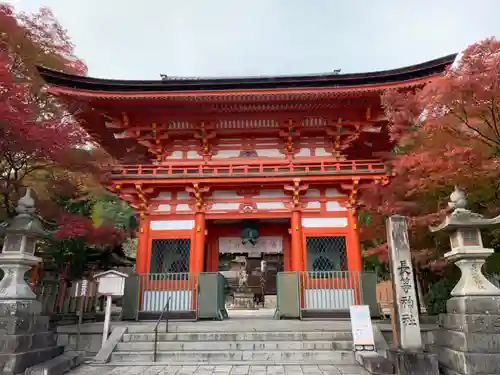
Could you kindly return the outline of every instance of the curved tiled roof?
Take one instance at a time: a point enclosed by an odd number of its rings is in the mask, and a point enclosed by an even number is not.
[[[331,74],[333,73],[310,75],[262,77],[210,78],[188,79],[144,80],[124,80],[104,79],[76,76],[41,67],[37,68],[42,77],[48,85],[63,87],[76,90],[111,92],[167,92],[200,91],[243,90],[262,89],[297,89],[359,86],[372,85],[381,85],[419,79],[442,73],[447,66],[453,63],[456,53],[441,58],[412,66],[396,69],[374,72],[346,74]]]

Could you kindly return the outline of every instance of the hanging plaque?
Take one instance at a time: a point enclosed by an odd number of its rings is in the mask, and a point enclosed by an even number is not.
[[[254,246],[248,243],[243,244],[241,238],[237,237],[219,237],[219,253],[223,254],[242,253],[248,253],[251,258],[253,255],[258,257],[261,253],[270,254],[283,253],[283,237],[279,236],[264,236],[259,238],[258,242]]]

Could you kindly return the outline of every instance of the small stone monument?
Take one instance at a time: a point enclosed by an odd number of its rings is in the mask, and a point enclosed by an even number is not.
[[[447,313],[440,316],[440,330],[435,334],[436,344],[432,349],[437,353],[441,369],[444,374],[487,374],[491,375],[500,374],[500,290],[485,278],[482,272],[482,267],[486,260],[495,250],[483,247],[480,229],[500,224],[500,216],[490,219],[466,209],[467,202],[465,193],[457,187],[451,195],[449,205],[453,210],[439,226],[430,228],[431,232],[448,231],[450,236],[451,251],[445,253],[445,258],[461,269],[461,278],[451,293],[452,297],[447,303],[446,307]]]
[[[246,290],[248,287],[248,275],[245,269],[242,269],[239,274],[238,284],[239,290],[239,291]]]
[[[233,305],[233,309],[255,309],[254,297],[254,293],[250,289],[248,285],[248,274],[245,268],[241,268],[238,274],[238,285],[237,289],[234,293]],[[246,262],[245,265],[246,268]]]
[[[56,346],[56,339],[53,333],[49,331],[49,316],[41,316],[41,303],[36,300],[36,296],[25,281],[25,273],[33,266],[42,260],[34,255],[37,240],[46,235],[41,222],[35,214],[35,205],[31,189],[27,188],[23,197],[19,200],[16,208],[17,216],[12,219],[6,228],[3,249],[0,255],[0,267],[4,271],[4,276],[0,283],[0,375],[11,375],[23,373],[27,368],[49,360],[63,353],[63,347]]]
[[[387,219],[386,225],[390,264],[394,293],[394,305],[397,336],[397,348],[387,350],[388,358],[394,365],[398,375],[435,375],[439,374],[438,364],[436,355],[424,352],[422,342],[418,309],[417,292],[414,277],[406,219],[402,216],[394,215]]]

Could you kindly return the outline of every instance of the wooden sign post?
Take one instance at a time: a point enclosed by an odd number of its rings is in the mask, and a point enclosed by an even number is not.
[[[83,317],[85,306],[85,301],[88,290],[88,280],[84,279],[78,281],[75,290],[75,297],[77,297],[79,303],[77,313],[78,314],[77,329],[76,350],[78,350],[80,342],[81,334],[81,326],[83,322]]]
[[[102,295],[106,296],[105,319],[103,329],[102,345],[103,347],[109,336],[109,331],[111,315],[112,299],[113,296],[123,296],[124,294],[125,280],[128,275],[114,270],[110,270],[99,274],[95,276],[95,279],[98,283],[98,293]]]

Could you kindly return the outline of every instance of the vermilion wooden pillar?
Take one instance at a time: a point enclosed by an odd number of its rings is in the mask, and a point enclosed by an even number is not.
[[[140,274],[149,272],[150,259],[148,259],[149,249],[150,244],[149,237],[149,218],[141,218],[139,230],[137,234],[138,240],[137,252],[136,257],[136,272]]]
[[[287,272],[291,272],[291,245],[291,241],[290,236],[284,235],[283,238],[283,243],[284,271]],[[290,233],[290,227],[288,230],[289,230]]]
[[[207,272],[218,272],[219,268],[219,253],[218,240],[218,236],[214,236],[214,233],[208,228],[209,234],[208,238],[209,246],[207,254],[208,259],[207,260]]]
[[[195,215],[195,223],[194,228],[193,243],[191,247],[191,261],[190,272],[203,272],[204,258],[206,224],[205,215],[203,212],[197,212]]]
[[[358,223],[356,210],[352,209],[349,209],[347,218],[348,220],[348,226],[349,230],[347,246],[347,251],[348,271],[363,271],[362,255],[361,250],[358,232]]]
[[[290,253],[291,257],[290,266],[290,271],[302,271],[304,267],[303,260],[303,255],[301,219],[301,212],[297,210],[292,212],[290,233],[291,235],[291,249]]]

